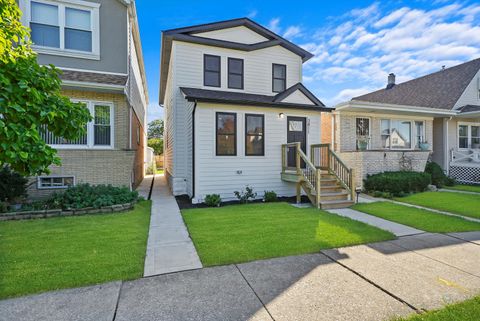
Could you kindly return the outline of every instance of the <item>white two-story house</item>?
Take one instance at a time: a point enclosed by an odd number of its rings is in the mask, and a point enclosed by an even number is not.
[[[311,58],[312,54],[247,18],[237,19],[163,31],[162,37],[160,93],[159,102],[165,106],[165,166],[167,179],[174,195],[188,194],[193,203],[203,202],[207,194],[220,194],[223,201],[235,200],[234,191],[242,190],[249,184],[261,198],[265,191],[274,191],[280,196],[294,196],[301,187],[293,183],[298,177],[288,177],[287,169],[302,171],[305,175],[313,174],[309,191],[313,191],[315,170],[310,171],[306,159],[312,156],[311,146],[320,143],[321,113],[330,111],[302,83],[302,64]],[[303,157],[297,156],[295,142],[303,152]]]
[[[144,176],[144,157],[146,118],[148,99],[147,87],[137,18],[134,1],[128,0],[19,0],[18,4],[23,13],[21,22],[31,30],[32,47],[38,54],[37,59],[39,64],[44,65],[52,64],[61,69],[62,93],[75,101],[84,103],[90,111],[93,118],[87,125],[87,131],[85,135],[73,141],[54,136],[44,128],[41,133],[43,139],[57,150],[62,162],[62,166],[51,166],[51,174],[32,178],[35,182],[28,191],[30,197],[41,197],[79,183],[100,184],[108,184],[133,188],[141,182]]]

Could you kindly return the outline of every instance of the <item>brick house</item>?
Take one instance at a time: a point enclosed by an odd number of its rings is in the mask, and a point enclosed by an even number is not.
[[[134,1],[124,0],[65,0],[61,1],[29,0],[20,0],[19,5],[23,13],[22,23],[30,28],[33,48],[38,54],[38,62],[43,65],[53,64],[64,72],[61,77],[63,94],[75,101],[84,103],[91,112],[93,119],[87,126],[87,133],[77,140],[69,141],[44,131],[42,135],[46,142],[57,149],[62,161],[62,166],[51,166],[51,174],[32,178],[36,182],[29,187],[28,194],[34,199],[79,183],[104,184],[134,188],[140,183],[144,176],[144,152],[146,144],[146,113],[148,102],[148,96],[139,30]]]
[[[422,172],[429,158],[439,164],[446,173],[460,182],[480,184],[480,58],[471,61],[435,72],[400,84],[395,84],[395,74],[390,74],[385,88],[352,99],[336,106],[333,115],[334,136],[332,140],[335,151],[346,164],[356,170],[356,184],[360,186],[365,175],[386,171],[397,171],[401,169],[409,169]],[[331,128],[332,123],[326,120],[322,124],[322,133]]]

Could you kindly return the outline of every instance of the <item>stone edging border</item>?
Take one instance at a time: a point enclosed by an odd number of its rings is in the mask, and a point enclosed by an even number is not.
[[[121,212],[133,209],[136,202],[132,202],[130,203],[120,204],[98,208],[89,207],[85,208],[66,210],[57,209],[34,211],[14,212],[0,213],[0,221],[17,220],[22,220],[44,218],[67,216],[81,215],[90,214],[101,214],[108,213]]]

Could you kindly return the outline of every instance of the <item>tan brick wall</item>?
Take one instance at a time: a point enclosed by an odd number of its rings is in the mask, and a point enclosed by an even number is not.
[[[93,185],[102,184],[110,184],[114,186],[122,186],[131,187],[133,169],[138,167],[138,163],[140,159],[139,153],[141,153],[142,171],[143,176],[143,151],[129,150],[129,119],[128,104],[125,95],[121,94],[103,93],[87,91],[69,90],[64,90],[62,93],[74,99],[81,99],[102,102],[109,102],[114,104],[114,149],[97,150],[91,149],[62,149],[58,150],[58,154],[62,162],[62,166],[50,166],[52,176],[75,176],[76,183],[88,183]],[[37,189],[37,178],[31,178],[35,183],[28,188],[29,197],[34,198],[42,197],[52,193],[62,191],[61,189]],[[137,183],[140,176],[136,176]]]
[[[333,113],[327,112],[322,112],[321,115],[321,143],[326,144],[331,144],[332,140],[332,121]]]
[[[144,130],[140,122],[135,113],[132,113],[132,140],[131,144],[132,148],[135,152],[135,158],[133,167],[134,171],[134,187],[136,187],[140,184],[144,177],[144,159],[145,151]]]
[[[356,186],[363,186],[363,179],[365,179],[368,174],[374,174],[387,171],[397,171],[401,170],[400,161],[403,154],[411,160],[412,170],[421,172],[424,171],[430,152],[428,151],[412,151],[408,152],[396,151],[355,151],[353,152],[343,152],[337,153],[343,162],[349,167],[355,169],[355,178]]]
[[[63,90],[62,93],[67,96],[73,99],[81,99],[102,102],[110,102],[114,104],[114,133],[115,137],[114,146],[115,149],[124,149],[128,148],[129,130],[129,124],[128,103],[124,94],[103,93],[89,91],[67,90]]]

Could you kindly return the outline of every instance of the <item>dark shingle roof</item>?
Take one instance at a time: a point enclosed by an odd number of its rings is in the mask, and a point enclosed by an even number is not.
[[[457,109],[462,113],[473,112],[480,111],[480,106],[476,105],[466,105],[459,108]]]
[[[329,112],[331,109],[326,107],[317,99],[320,104],[311,105],[291,103],[281,102],[274,100],[279,95],[268,96],[270,95],[264,95],[235,92],[216,90],[210,90],[195,88],[180,87],[180,89],[187,100],[192,101],[209,102],[255,106],[266,107],[276,107],[325,111]]]
[[[413,106],[435,108],[451,110],[475,75],[480,68],[480,58],[465,63],[396,85],[389,89],[383,89],[353,98],[352,100]]]
[[[74,81],[83,82],[104,84],[113,85],[125,85],[127,81],[127,76],[125,75],[104,74],[100,73],[66,70],[62,70],[62,74],[60,76],[60,80]]]

